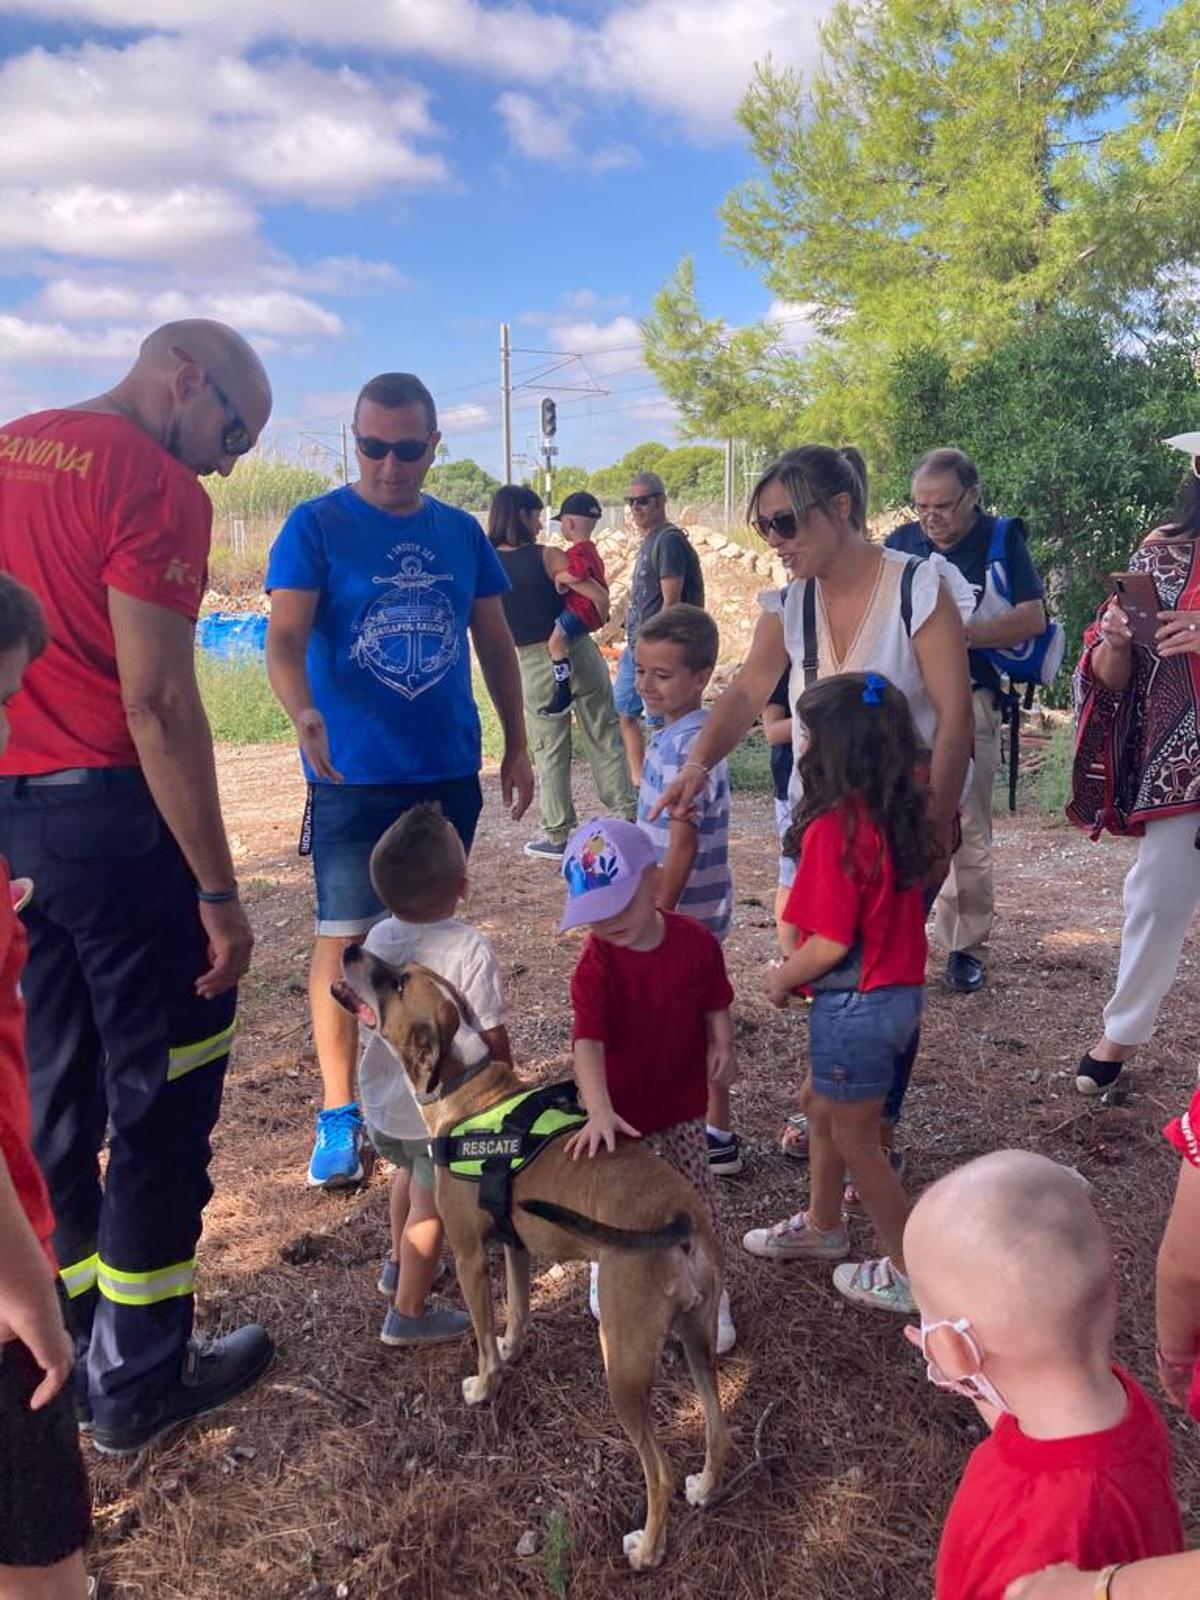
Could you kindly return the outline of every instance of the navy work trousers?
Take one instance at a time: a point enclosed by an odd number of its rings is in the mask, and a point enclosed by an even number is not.
[[[56,1216],[54,1243],[94,1418],[110,1427],[152,1405],[155,1394],[177,1376],[192,1326],[196,1248],[211,1187],[207,1173],[235,1016],[234,991],[208,1002],[197,997],[193,984],[209,964],[192,875],[137,769],[74,770],[41,778],[0,778],[0,848],[15,875],[33,879],[33,895],[23,914],[30,941],[24,982],[35,1150],[47,1180]],[[103,1178],[99,1159],[107,1129],[108,1146]]]

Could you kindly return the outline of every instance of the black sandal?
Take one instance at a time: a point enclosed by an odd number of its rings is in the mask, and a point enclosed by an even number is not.
[[[1111,1062],[1099,1060],[1085,1051],[1078,1064],[1075,1085],[1078,1092],[1089,1097],[1100,1096],[1109,1090],[1116,1082],[1124,1066],[1124,1062]]]

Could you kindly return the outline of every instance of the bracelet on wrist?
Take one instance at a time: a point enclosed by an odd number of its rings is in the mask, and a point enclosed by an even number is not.
[[[689,760],[681,765],[679,772],[681,773],[691,768],[702,772],[707,779],[711,774],[711,768],[699,761],[695,760]]]
[[[1098,1574],[1094,1594],[1094,1600],[1114,1600],[1112,1585],[1115,1577],[1129,1563],[1115,1563],[1107,1567]]]
[[[232,887],[221,890],[206,890],[197,886],[196,893],[197,901],[202,904],[213,905],[232,903],[239,898],[239,889],[235,883]]]

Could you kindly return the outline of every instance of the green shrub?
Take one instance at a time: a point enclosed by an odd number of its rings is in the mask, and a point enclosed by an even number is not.
[[[291,722],[273,693],[263,663],[253,659],[230,662],[216,660],[202,652],[197,652],[197,675],[205,707],[215,740],[240,745],[264,742],[287,742],[295,737]]]

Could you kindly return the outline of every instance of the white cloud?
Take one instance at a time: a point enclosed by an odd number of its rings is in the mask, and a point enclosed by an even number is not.
[[[161,0],[8,0],[7,9],[119,29],[151,29],[221,40],[229,47],[285,41],[346,49],[359,44],[382,58],[421,56],[511,83],[539,86],[568,71],[575,81],[610,99],[632,100],[681,120],[691,134],[705,140],[732,134],[735,106],[749,82],[754,64],[770,54],[777,65],[808,66],[818,57],[817,24],[830,10],[830,0],[669,0],[609,0],[583,8],[558,0],[557,13],[525,3],[484,4],[482,0],[381,0],[332,6],[323,0],[175,0],[165,7]],[[588,25],[566,13],[585,10],[597,17]]]
[[[0,250],[43,250],[62,255],[88,256],[104,260],[138,259],[151,260],[190,259],[194,263],[250,246],[257,226],[256,213],[241,197],[227,190],[195,185],[134,191],[91,184],[7,187],[0,183]]]
[[[100,332],[82,332],[60,323],[30,322],[18,316],[0,313],[0,358],[14,363],[91,360],[108,361],[131,358],[136,352],[142,335],[136,328],[110,328]]]
[[[488,408],[480,404],[467,402],[439,410],[439,424],[445,430],[452,429],[460,433],[472,432],[491,425],[492,415]]]
[[[229,183],[272,197],[288,197],[319,204],[343,204],[391,185],[410,186],[441,182],[448,174],[440,156],[418,149],[416,141],[434,133],[426,90],[401,80],[369,79],[346,67],[328,71],[288,55],[256,62],[214,52],[206,42],[159,37],[118,48],[91,43],[52,54],[40,48],[9,59],[0,70],[0,147],[25,184],[96,184],[138,190],[160,184]]]
[[[251,291],[235,290],[190,293],[174,290],[147,294],[131,287],[67,278],[49,280],[39,298],[41,308],[70,322],[102,322],[121,317],[146,327],[185,317],[208,317],[231,324],[247,335],[268,334],[290,339],[333,338],[345,332],[341,318],[312,300],[284,290]]]
[[[502,118],[511,147],[530,160],[562,163],[575,159],[576,152],[571,130],[575,115],[566,111],[552,112],[545,106],[529,96],[513,91],[505,91],[496,100],[496,109]]]
[[[588,370],[598,376],[621,372],[641,366],[642,339],[639,324],[629,315],[619,315],[610,322],[602,323],[592,320],[557,320],[550,328],[549,337],[553,347],[564,352],[577,353],[585,358]]]
[[[785,348],[800,354],[818,335],[819,331],[816,320],[819,307],[816,302],[797,302],[775,299],[768,308],[764,320],[779,325],[781,342]]]

